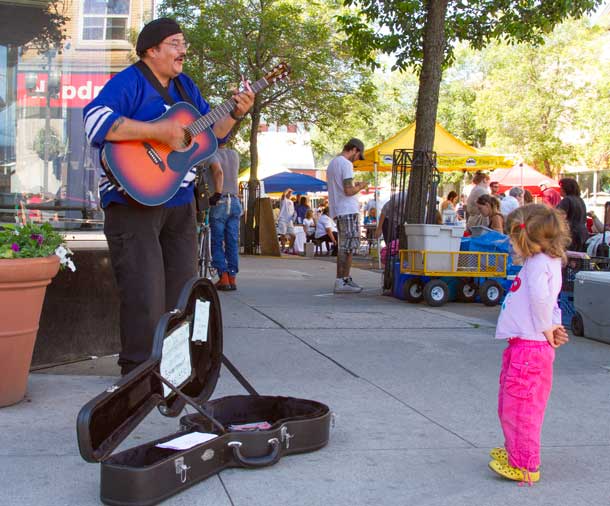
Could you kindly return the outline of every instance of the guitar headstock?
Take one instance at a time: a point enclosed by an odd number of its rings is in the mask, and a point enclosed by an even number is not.
[[[269,72],[265,73],[264,79],[270,84],[287,78],[291,70],[289,64],[282,62],[277,65]]]

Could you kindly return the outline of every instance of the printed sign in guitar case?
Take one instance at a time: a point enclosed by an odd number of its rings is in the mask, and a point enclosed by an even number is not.
[[[161,205],[171,199],[176,193],[189,169],[213,155],[217,148],[217,139],[211,128],[216,121],[228,115],[235,106],[234,99],[230,99],[203,116],[191,105],[185,102],[178,102],[151,123],[169,119],[179,122],[185,129],[185,149],[175,150],[164,144],[151,140],[106,142],[102,151],[102,161],[110,179],[124,189],[128,195],[141,204],[149,206]],[[281,63],[259,80],[251,85],[252,90],[257,93],[287,76],[289,72],[288,64]]]
[[[162,316],[155,333],[153,351],[149,359],[83,407],[77,418],[78,443],[81,455],[87,462],[101,462],[101,500],[109,505],[142,506],[155,504],[228,467],[258,468],[275,464],[285,455],[320,449],[328,443],[332,415],[327,405],[316,401],[289,397],[260,395],[223,354],[222,324],[219,299],[212,283],[208,280],[195,278],[185,285],[176,310]],[[177,432],[114,454],[115,449],[156,406],[164,416],[178,417],[187,403],[196,413],[182,417]],[[249,393],[210,400],[218,379],[222,363]]]

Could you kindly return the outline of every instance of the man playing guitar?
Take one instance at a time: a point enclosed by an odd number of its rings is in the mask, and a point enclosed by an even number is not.
[[[104,232],[107,238],[111,260],[121,299],[120,329],[122,345],[118,363],[122,374],[127,373],[149,357],[155,328],[161,315],[175,307],[180,291],[187,280],[196,275],[196,220],[193,185],[195,170],[191,167],[174,195],[161,205],[148,206],[138,203],[127,194],[110,173],[103,174],[100,180],[100,195],[105,214]],[[167,96],[176,102],[189,101],[203,116],[211,109],[191,79],[181,72],[188,46],[179,25],[170,18],[159,18],[147,24],[138,36],[136,48],[140,61],[114,76],[83,111],[86,136],[93,146],[102,149],[106,142],[137,141],[154,141],[176,151],[183,150],[193,142],[180,122],[170,118],[152,122],[168,109]],[[214,123],[212,131],[219,141],[225,140],[232,128],[250,109],[254,100],[254,93],[246,82],[245,91],[233,93],[234,109]],[[143,169],[134,161],[128,170],[137,171]]]

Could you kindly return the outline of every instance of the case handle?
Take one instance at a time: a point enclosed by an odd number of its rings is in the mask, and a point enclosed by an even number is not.
[[[228,443],[228,446],[232,448],[234,459],[244,467],[249,468],[256,468],[269,466],[278,462],[280,458],[280,453],[281,445],[278,438],[273,438],[268,440],[271,450],[268,455],[257,457],[247,457],[243,456],[240,449],[242,445],[242,443],[238,441],[232,441]]]

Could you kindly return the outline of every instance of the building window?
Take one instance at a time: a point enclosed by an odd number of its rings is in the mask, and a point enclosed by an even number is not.
[[[117,40],[127,40],[127,32],[129,9],[129,0],[84,0],[83,35],[83,40],[90,41]]]

